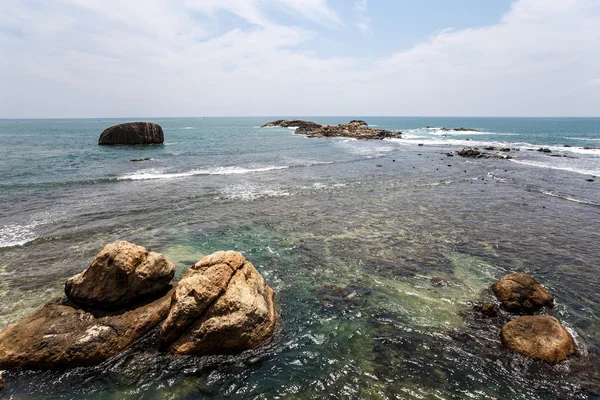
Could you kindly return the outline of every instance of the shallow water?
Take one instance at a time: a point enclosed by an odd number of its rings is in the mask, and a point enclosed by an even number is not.
[[[258,129],[259,120],[235,119],[231,120],[165,120],[167,144],[142,148],[99,148],[95,144],[100,129],[91,121],[55,122],[51,139],[36,130],[40,148],[29,147],[34,159],[23,161],[23,154],[5,154],[13,165],[2,184],[0,218],[6,245],[0,248],[0,328],[16,322],[62,292],[65,279],[86,267],[105,244],[122,238],[163,253],[177,265],[177,277],[203,256],[222,249],[240,250],[257,268],[275,290],[280,319],[276,337],[261,348],[235,357],[174,357],[158,352],[155,333],[99,367],[61,372],[5,372],[5,398],[182,399],[202,398],[305,399],[335,398],[414,399],[584,399],[600,397],[600,285],[598,281],[600,226],[600,190],[584,174],[547,167],[536,167],[507,160],[471,160],[444,154],[457,148],[421,138],[400,143],[395,141],[309,140],[282,129]],[[534,274],[558,300],[551,314],[560,319],[576,336],[578,356],[553,366],[527,360],[503,348],[498,340],[502,321],[482,321],[473,314],[473,306],[492,300],[488,287],[502,275],[516,270]],[[367,121],[385,128],[426,130],[424,121],[373,119]],[[518,161],[553,163],[549,155],[523,150],[510,152]],[[598,125],[586,129],[572,128],[561,135],[593,138]],[[19,149],[21,137],[5,126],[0,138]],[[436,125],[480,127],[481,121],[432,121]],[[598,169],[598,157],[572,160]],[[81,140],[71,146],[55,140],[63,134],[72,144],[74,134]],[[129,163],[129,158],[154,157],[147,163]],[[497,130],[510,131],[511,120]],[[37,121],[33,125],[47,126],[53,123]],[[542,145],[561,141],[553,137]]]

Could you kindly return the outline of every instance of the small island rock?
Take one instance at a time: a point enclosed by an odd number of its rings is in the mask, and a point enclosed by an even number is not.
[[[164,136],[162,128],[158,124],[146,122],[133,122],[116,125],[108,128],[103,131],[98,142],[99,145],[124,145],[147,144],[160,144],[164,142]]]
[[[313,129],[321,127],[321,125],[315,122],[296,119],[292,119],[290,120],[277,120],[264,124],[261,128],[277,127],[296,128],[306,128]]]
[[[161,346],[173,353],[198,355],[226,353],[246,350],[257,345],[273,333],[276,320],[276,314],[274,306],[274,293],[251,263],[246,260],[240,253],[233,251],[220,251],[205,257],[188,270],[180,282],[173,296],[172,306],[168,316],[161,328],[160,334]]]
[[[125,241],[121,241],[104,247],[86,270],[70,278],[65,285],[65,292],[68,298],[82,306],[113,309],[128,305],[165,291],[173,277],[175,272],[175,266],[161,254],[153,252],[149,252],[143,247]]]
[[[558,362],[563,360],[575,351],[575,347],[573,339],[570,333],[553,317],[545,315],[538,315],[536,316],[521,316],[512,321],[508,322],[502,329],[501,336],[502,343],[509,348],[518,352],[528,357],[549,362]]]
[[[554,299],[538,281],[533,276],[522,273],[511,273],[502,278],[492,286],[493,292],[502,305],[507,311],[518,314],[532,314],[544,307],[552,308]]]

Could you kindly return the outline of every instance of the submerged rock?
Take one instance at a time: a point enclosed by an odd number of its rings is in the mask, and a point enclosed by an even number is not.
[[[133,309],[127,309],[115,312],[97,311],[86,311],[64,300],[59,300],[49,303],[39,310],[17,323],[0,332],[0,369],[61,369],[95,365],[100,363],[117,354],[145,335],[162,321],[167,315],[171,301],[173,290],[157,299]]]
[[[146,122],[134,122],[130,123],[120,124],[108,128],[103,131],[98,142],[99,145],[123,145],[146,144],[159,144],[164,142],[164,136],[162,128],[157,124]]]
[[[273,333],[276,320],[274,304],[274,293],[251,263],[246,260],[240,253],[233,251],[219,251],[202,259],[188,270],[180,282],[173,296],[173,303],[168,316],[161,328],[160,334],[161,346],[173,353],[197,355],[227,353],[249,349],[257,345]]]
[[[106,245],[86,270],[70,278],[65,285],[65,292],[68,298],[82,306],[113,309],[132,304],[166,290],[175,273],[175,266],[161,254],[153,252],[149,252],[143,247],[124,241]]]
[[[485,319],[494,318],[498,316],[499,312],[498,308],[495,304],[488,303],[476,308],[477,313],[481,318]]]
[[[458,155],[462,157],[474,158],[478,158],[485,157],[485,155],[478,150],[471,148],[464,148],[458,152]]]
[[[512,321],[508,322],[502,329],[501,336],[502,343],[509,348],[518,352],[528,357],[549,362],[556,362],[564,360],[565,358],[574,353],[575,349],[574,341],[570,333],[553,317],[545,315],[540,315],[536,316],[521,316]]]
[[[502,278],[492,286],[493,292],[502,305],[507,311],[518,314],[532,314],[544,307],[552,308],[554,303],[554,299],[538,281],[533,276],[522,273],[511,273]]]

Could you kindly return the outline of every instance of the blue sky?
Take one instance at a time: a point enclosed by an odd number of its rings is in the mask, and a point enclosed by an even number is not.
[[[420,1],[346,0],[107,0],[4,0],[0,1],[0,118],[105,117],[356,115],[443,116],[600,116],[600,1],[594,0],[424,0]]]

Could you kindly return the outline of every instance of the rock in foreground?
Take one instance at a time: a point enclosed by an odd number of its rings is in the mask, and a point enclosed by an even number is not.
[[[549,362],[557,362],[563,360],[575,351],[574,341],[570,333],[553,317],[545,315],[539,315],[537,316],[521,316],[509,322],[502,328],[501,337],[503,344],[509,348],[518,352],[528,357]]]
[[[361,139],[373,139],[396,138],[401,138],[401,132],[396,132],[369,128],[367,123],[362,120],[353,120],[346,124],[332,125],[320,125],[310,121],[296,120],[278,120],[267,123],[262,127],[271,127],[275,126],[288,127],[297,127],[295,133],[299,134],[303,134],[309,137],[347,137]]]
[[[143,247],[124,241],[106,245],[86,270],[70,278],[65,284],[65,294],[74,302],[85,307],[113,309],[133,304],[148,297],[163,293],[167,290],[175,272],[175,266],[161,254],[153,252],[149,252]]]
[[[554,303],[554,299],[538,281],[532,276],[522,273],[511,273],[502,278],[492,286],[493,292],[502,305],[508,311],[517,314],[532,314],[544,307],[552,308]]]
[[[169,314],[160,331],[161,346],[173,353],[197,355],[227,353],[244,350],[254,347],[272,334],[276,320],[274,305],[274,293],[251,263],[246,260],[240,253],[232,251],[219,251],[202,259],[186,272],[175,292]]]
[[[0,333],[0,369],[61,369],[95,365],[100,363],[117,354],[145,335],[162,321],[168,313],[173,291],[170,291],[159,299],[131,310],[116,312],[89,312],[67,304],[60,300],[48,304],[16,324],[9,327]]]
[[[98,142],[99,145],[124,145],[147,144],[159,144],[164,142],[164,136],[162,128],[157,124],[145,122],[134,122],[130,123],[120,124],[108,128],[102,132]]]

